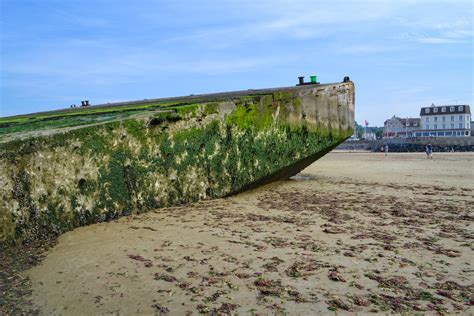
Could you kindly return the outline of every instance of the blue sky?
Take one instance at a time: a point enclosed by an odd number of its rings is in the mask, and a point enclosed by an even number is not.
[[[303,1],[263,0],[217,1],[73,0],[1,0],[1,101],[0,117],[59,108],[88,99],[95,103],[257,88],[294,85],[298,75],[318,74],[320,82],[339,82],[347,74],[356,83],[356,121],[368,120],[371,125],[381,125],[385,119],[395,114],[399,116],[418,116],[420,107],[432,104],[474,104],[473,77],[473,5],[471,1],[383,1]]]

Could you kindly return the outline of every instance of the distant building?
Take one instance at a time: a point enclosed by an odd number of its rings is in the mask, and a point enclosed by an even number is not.
[[[471,114],[469,105],[450,105],[434,106],[434,104],[430,107],[425,107],[420,110],[421,130],[415,132],[415,137],[467,137],[471,135]]]
[[[376,134],[377,128],[373,127],[365,127],[362,136],[362,138],[366,140],[375,140],[376,138]]]
[[[415,132],[420,130],[420,118],[402,118],[394,116],[384,122],[383,138],[408,138],[415,137]]]

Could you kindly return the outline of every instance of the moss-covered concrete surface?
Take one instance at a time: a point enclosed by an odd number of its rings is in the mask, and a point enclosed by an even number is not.
[[[32,240],[63,232],[76,227],[162,207],[229,195],[266,182],[293,175],[353,134],[354,112],[354,87],[352,82],[345,83],[276,89],[256,93],[223,95],[218,98],[169,103],[165,106],[141,106],[114,111],[89,110],[83,115],[55,115],[53,120],[48,118],[46,125],[34,126],[39,120],[32,119],[2,120],[0,127],[0,244]],[[93,120],[85,123],[80,120],[89,115],[94,115]]]

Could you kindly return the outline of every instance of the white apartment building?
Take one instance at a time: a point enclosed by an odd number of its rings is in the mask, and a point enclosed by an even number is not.
[[[434,104],[430,107],[425,107],[420,110],[420,124],[421,129],[415,132],[415,137],[465,137],[471,135],[471,114],[469,105],[452,105],[434,106]]]

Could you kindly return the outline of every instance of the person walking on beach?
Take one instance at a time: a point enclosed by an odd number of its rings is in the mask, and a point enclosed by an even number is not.
[[[389,147],[387,143],[384,147],[385,156],[387,156],[388,155]]]
[[[427,144],[425,148],[426,154],[428,159],[432,159],[433,158],[432,155],[432,150],[433,148],[431,144],[429,144],[431,143]]]

